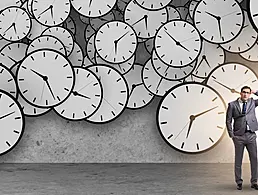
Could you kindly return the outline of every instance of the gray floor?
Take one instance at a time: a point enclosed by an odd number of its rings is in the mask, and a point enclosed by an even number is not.
[[[250,188],[249,179],[250,181],[250,164],[243,164],[243,175],[244,183],[242,192],[237,190],[234,181],[233,168],[233,164],[0,164],[0,195],[18,195],[22,194],[27,195],[39,195],[43,194],[52,195],[75,195],[79,194],[96,195],[108,194],[127,195],[149,195],[154,194],[177,195],[211,195],[216,194],[220,195],[239,194],[243,193],[246,195],[258,193],[258,191]]]

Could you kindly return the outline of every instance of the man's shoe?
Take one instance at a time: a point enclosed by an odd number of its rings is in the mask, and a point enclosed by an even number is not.
[[[242,190],[242,184],[237,184],[237,188],[238,190]],[[258,187],[258,186],[257,185],[257,187]]]
[[[258,190],[258,185],[257,184],[253,184],[252,183],[251,188],[255,188],[253,189]]]

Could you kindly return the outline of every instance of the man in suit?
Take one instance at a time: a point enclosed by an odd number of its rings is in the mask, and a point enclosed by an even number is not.
[[[235,181],[237,184],[237,189],[242,191],[242,185],[243,181],[242,176],[242,162],[244,150],[245,146],[248,152],[251,166],[251,178],[250,180],[251,184],[251,188],[258,190],[257,179],[257,150],[256,135],[255,131],[258,130],[258,123],[256,117],[255,111],[255,107],[258,106],[258,100],[253,100],[255,99],[249,97],[252,93],[258,96],[258,91],[253,91],[249,86],[245,86],[241,88],[240,97],[236,100],[229,103],[228,104],[227,112],[226,117],[226,124],[229,136],[233,141],[235,148],[235,164],[234,168],[235,174]],[[233,127],[232,124],[232,119],[233,121]]]

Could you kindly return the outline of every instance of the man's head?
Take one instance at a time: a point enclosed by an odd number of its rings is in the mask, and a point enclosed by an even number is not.
[[[246,100],[250,97],[251,93],[251,88],[249,86],[245,86],[241,88],[241,94],[240,92],[241,99],[244,101],[248,101]]]

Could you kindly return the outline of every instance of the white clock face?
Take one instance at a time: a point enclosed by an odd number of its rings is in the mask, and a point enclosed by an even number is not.
[[[53,109],[62,117],[69,120],[81,120],[89,117],[93,115],[98,109],[101,103],[103,96],[103,90],[101,85],[97,77],[90,71],[84,68],[79,67],[75,67],[74,70],[76,79],[75,80],[75,85],[73,90],[71,94],[67,100],[58,106]]]
[[[138,4],[139,5],[145,9],[154,10],[158,10],[163,8],[167,6],[171,1],[172,0],[146,0],[148,1],[144,0],[135,0]]]
[[[234,0],[230,0],[224,1],[225,0],[208,1],[202,0],[198,5],[194,14],[194,22],[196,27],[199,31],[202,37],[208,41],[215,43],[225,43],[230,41],[236,37],[240,32],[243,25],[244,19],[243,12],[241,9],[239,4]]]
[[[26,117],[37,117],[45,114],[49,112],[50,110],[51,112],[51,108],[42,108],[36,107],[30,104],[26,101],[24,99],[21,95],[18,95],[18,101],[21,106],[23,112]]]
[[[142,79],[141,74],[143,67],[142,65],[138,64],[134,64],[132,70],[126,74],[125,73],[125,78],[128,84],[129,88],[129,100],[127,106],[127,108],[134,109],[138,109],[146,106],[152,101],[155,96],[146,89],[143,83]]]
[[[17,91],[17,85],[16,80],[13,74],[6,67],[1,64],[0,65],[0,89],[3,90],[14,97],[16,99],[18,94]]]
[[[248,3],[248,11],[250,20],[253,26],[258,33],[258,2],[254,0],[249,0]]]
[[[91,117],[87,118],[87,121],[95,123],[105,123],[115,119],[116,118],[123,112],[127,104],[129,94],[128,85],[126,81],[122,75],[112,67],[101,65],[95,65],[88,67],[88,69],[94,72],[97,76],[98,77],[103,88],[103,99],[99,108],[96,113],[94,113]]]
[[[248,16],[247,11],[244,11],[244,16],[245,20],[244,21],[244,25],[240,33],[236,38],[231,41],[227,43],[221,44],[221,47],[230,52],[237,53],[241,53],[246,51],[250,49],[255,43],[257,39],[258,34],[257,33],[250,22]]]
[[[254,46],[245,52],[239,54],[240,56],[249,61],[258,61],[258,42],[257,42],[253,45]]]
[[[157,29],[161,26],[168,21],[168,16],[167,9],[165,8],[158,10],[154,10],[150,11],[143,8],[138,5],[135,1],[136,0],[132,0],[127,6],[124,13],[124,21],[130,25],[135,31],[138,37],[143,38],[149,38],[154,37]]]
[[[70,0],[33,0],[32,3],[32,12],[35,17],[35,19],[39,21],[39,23],[40,23],[47,26],[54,26],[58,25],[62,23],[66,20],[70,13],[70,11],[71,5]]]
[[[114,13],[111,11],[105,15],[101,17],[95,18],[90,18],[90,24],[92,28],[96,31],[104,24],[108,22],[113,21],[115,18]]]
[[[56,51],[61,53],[66,56],[66,52],[64,44],[55,37],[53,36],[47,35],[43,35],[34,39],[29,45],[27,49],[27,55],[37,50],[44,49],[52,49]]]
[[[112,9],[115,5],[117,0],[104,0],[106,1],[100,0],[71,0],[72,5],[77,12],[82,15],[88,17],[99,17],[106,14],[107,13],[112,10]]]
[[[26,55],[26,52],[28,45],[24,43],[16,42],[11,42],[11,43],[5,46],[0,52],[0,63],[1,63],[8,68],[11,69],[19,64],[21,64],[20,63]]]
[[[125,74],[129,72],[133,67],[135,60],[135,56],[134,54],[131,58],[124,62],[116,64],[108,62],[104,60],[99,56],[97,52],[95,54],[96,63],[99,64],[103,64],[111,66],[121,73],[122,74],[124,75]]]
[[[74,72],[69,61],[61,54],[53,50],[39,50],[34,52],[27,56],[19,67],[17,75],[18,84],[22,97],[26,100],[31,104],[38,107],[46,108],[56,106],[60,104],[67,99],[71,92],[74,86]]]
[[[14,148],[17,144],[21,138],[23,134],[25,126],[25,121],[23,113],[22,113],[20,105],[17,102],[13,97],[9,95],[5,92],[1,90],[0,91],[0,126],[5,128],[1,128],[0,145],[0,155],[2,155],[8,152]]]
[[[48,35],[53,36],[57,38],[64,44],[66,51],[66,52],[68,56],[70,55],[72,51],[74,46],[74,42],[72,34],[66,29],[62,27],[51,27],[43,31],[42,35]]]
[[[74,42],[74,47],[72,52],[69,56],[68,58],[70,61],[73,67],[74,66],[82,66],[83,62],[83,52],[80,46],[77,42]]]
[[[158,128],[162,137],[166,142],[168,144],[174,148],[182,152],[193,153],[203,152],[215,145],[221,138],[225,130],[226,106],[221,96],[212,88],[199,83],[192,82],[194,83],[184,83],[177,86],[168,91],[158,106],[157,119]],[[189,101],[190,97],[194,97],[195,101]],[[180,115],[177,113],[180,112]]]
[[[1,11],[0,18],[0,24],[1,28],[0,29],[0,35],[4,38],[11,41],[17,41],[22,39],[27,36],[31,28],[31,20],[29,16],[26,11],[21,8],[17,7],[9,7]]]
[[[182,67],[176,67],[169,66],[164,63],[159,59],[155,50],[154,50],[152,54],[152,62],[154,69],[158,75],[168,80],[181,80],[185,78],[191,74],[194,70],[196,66],[196,60],[194,61],[190,64],[186,66]]]
[[[253,70],[246,66],[238,63],[229,63],[219,66],[212,71],[208,77],[207,81],[207,85],[211,86],[212,87],[222,96],[225,101],[226,102],[230,102],[235,100],[240,96],[241,88],[245,85],[249,86],[253,89],[257,89],[258,85],[257,76]],[[253,99],[257,99],[256,95]]]
[[[142,79],[146,89],[153,94],[158,96],[162,96],[172,87],[176,85],[181,83],[183,81],[172,81],[168,80],[163,77],[159,76],[155,70],[151,61],[151,59],[149,59],[144,66],[143,70],[142,71]]]
[[[22,1],[20,0],[10,0],[6,1],[1,1],[0,4],[0,10],[2,10],[6,8],[11,6],[15,6],[20,7],[22,5]]]
[[[177,20],[173,20],[162,26],[158,31],[156,36],[154,45],[157,52],[158,57],[165,63],[170,66],[181,67],[189,64],[193,62],[198,56],[201,50],[201,46],[202,44],[200,36],[198,30],[194,26],[189,23],[185,21]]]
[[[137,46],[137,40],[136,35],[134,31],[128,24],[118,21],[113,21],[105,24],[98,30],[95,39],[95,46],[97,51],[101,58],[102,58],[106,61],[115,63],[119,63],[124,62],[132,57],[134,54],[136,50]]]
[[[224,63],[225,61],[225,53],[223,49],[217,44],[210,43],[204,40],[203,40],[201,53],[200,54],[197,59],[197,64],[196,68],[193,73],[195,76],[203,78],[206,78],[209,74],[215,67]]]

